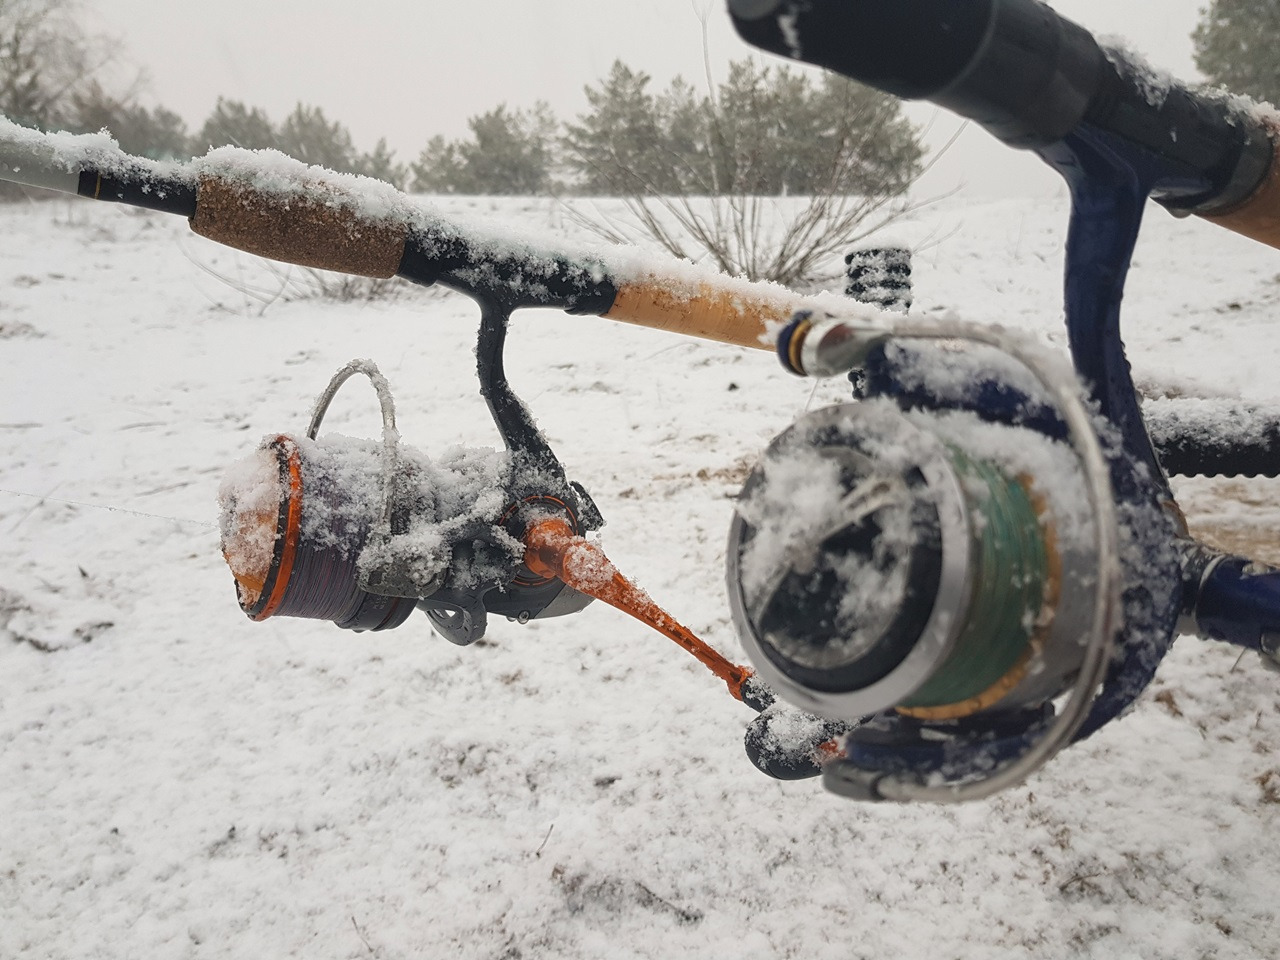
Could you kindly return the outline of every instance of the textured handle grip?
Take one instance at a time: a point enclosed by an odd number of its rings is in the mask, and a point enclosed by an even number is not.
[[[736,29],[745,40],[768,51],[830,69],[901,98],[930,100],[978,122],[1007,144],[1034,148],[1055,142],[1078,125],[1103,72],[1103,56],[1092,35],[1036,0],[781,0],[732,0],[730,10]]]
[[[317,185],[315,195],[285,195],[256,190],[248,185],[209,176],[200,181],[196,212],[190,222],[195,233],[220,243],[273,260],[367,277],[388,278],[396,274],[403,256],[408,230],[404,223],[362,217],[356,210],[339,202],[325,202],[324,195],[333,189]]]

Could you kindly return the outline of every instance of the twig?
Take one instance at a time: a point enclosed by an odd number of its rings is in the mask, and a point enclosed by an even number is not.
[[[657,894],[642,882],[634,881],[635,886],[640,893],[639,899],[642,905],[650,907],[662,907],[673,913],[681,923],[688,924],[696,923],[702,920],[704,916],[701,910],[679,907]]]
[[[1077,874],[1068,880],[1059,885],[1059,892],[1066,892],[1068,888],[1077,884],[1083,884],[1088,881],[1104,875],[1105,871],[1101,871],[1096,873],[1086,874]]]
[[[364,945],[369,952],[376,955],[377,952],[366,936],[364,932],[357,922],[354,916],[350,917],[353,928]]]
[[[541,858],[540,857],[554,829],[554,821],[549,827],[544,839],[535,852],[535,857]]]

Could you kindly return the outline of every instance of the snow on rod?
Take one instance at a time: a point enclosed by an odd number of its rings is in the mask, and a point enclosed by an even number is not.
[[[1009,146],[1038,150],[1053,164],[1053,147],[1084,126],[1128,141],[1158,158],[1161,174],[1151,193],[1175,215],[1193,214],[1272,246],[1280,247],[1280,119],[1243,98],[1192,89],[1169,77],[1155,74],[1123,52],[1102,47],[1088,32],[1035,0],[864,0],[855,4],[837,0],[728,0],[739,34],[761,48],[843,73],[902,98],[925,98],[976,121]],[[469,292],[476,285],[472,265],[486,259],[493,271],[484,282],[508,281],[513,305],[554,307],[744,346],[772,349],[766,330],[806,306],[802,299],[775,286],[731,280],[703,271],[657,275],[628,264],[610,264],[591,253],[575,258],[525,248],[496,237],[478,238],[390,188],[257,152],[222,148],[183,166],[124,155],[107,137],[44,134],[0,120],[0,179],[187,216],[195,232],[226,245],[278,261],[371,277],[399,276],[417,283],[440,282]]]
[[[651,261],[624,253],[610,257],[593,250],[570,256],[446,220],[426,205],[376,181],[308,166],[273,151],[247,151],[225,146],[189,163],[160,163],[123,153],[107,135],[45,134],[0,118],[0,180],[186,216],[197,234],[251,254],[303,266],[377,278],[399,277],[425,285],[438,282],[467,293],[499,291],[510,307],[551,307],[758,349],[774,349],[767,331],[806,305],[806,300],[780,286],[731,278],[673,260],[663,275],[654,274]]]

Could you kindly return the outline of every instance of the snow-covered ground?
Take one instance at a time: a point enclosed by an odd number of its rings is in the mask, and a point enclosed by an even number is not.
[[[748,713],[694,662],[655,634],[601,604],[565,621],[494,624],[486,641],[460,649],[433,635],[420,615],[396,631],[356,636],[319,622],[245,620],[218,550],[214,497],[220,474],[268,433],[303,430],[312,400],[335,369],[353,357],[373,357],[393,382],[405,440],[429,452],[497,440],[473,385],[474,306],[451,292],[406,290],[392,301],[346,303],[270,296],[284,275],[194,237],[180,220],[86,202],[4,207],[0,255],[0,957],[516,957],[949,958],[1035,957],[1258,958],[1280,954],[1276,879],[1280,866],[1280,678],[1232,649],[1183,638],[1133,715],[1062,755],[1024,787],[965,808],[857,806],[808,783],[776,784],[750,768],[740,744]],[[608,519],[602,542],[617,565],[720,650],[742,657],[727,615],[721,571],[731,502],[747,463],[800,411],[840,396],[783,374],[771,356],[594,320],[533,312],[516,318],[507,369],[573,476],[586,484]],[[1126,334],[1138,381],[1151,393],[1280,401],[1280,257],[1258,245],[1153,210],[1129,290]],[[950,309],[1062,338],[1059,299],[1064,203],[950,201],[895,230],[916,243],[916,310]],[[1179,484],[1194,527],[1279,559],[1280,488],[1250,479]],[[551,237],[576,232],[569,217],[544,202],[454,201]],[[372,393],[356,383],[341,394],[325,428],[373,437],[378,424]]]

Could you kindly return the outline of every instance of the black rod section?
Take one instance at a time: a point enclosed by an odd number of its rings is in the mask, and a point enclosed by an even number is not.
[[[838,0],[728,0],[735,27],[746,41],[775,53],[830,69],[904,99],[927,99],[977,121],[1010,146],[1034,147],[1056,142],[1072,130],[1081,119],[1103,72],[1104,55],[1089,33],[1033,0],[863,0],[854,3]]]
[[[891,94],[908,99],[927,99],[977,122],[1010,146],[1038,149],[1056,143],[1085,123],[1124,139],[1156,156],[1168,174],[1154,192],[1169,207],[1202,214],[1228,208],[1248,197],[1266,175],[1274,149],[1261,121],[1226,98],[1152,75],[1121,52],[1103,49],[1089,32],[1036,0],[727,0],[736,30],[750,43],[780,55],[827,68]]]
[[[81,196],[190,217],[196,214],[197,190],[194,182],[156,177],[143,170],[130,171],[105,175],[93,170],[87,170],[80,173],[78,192]]]

